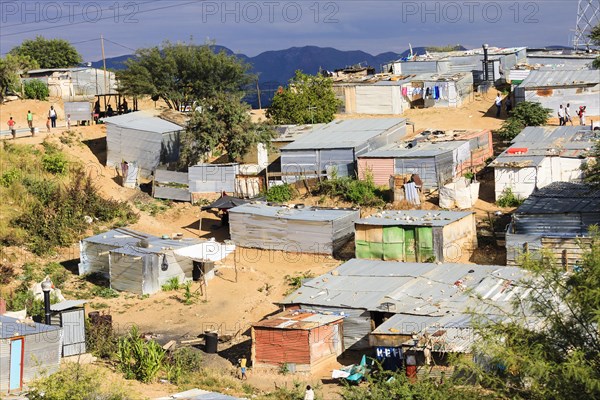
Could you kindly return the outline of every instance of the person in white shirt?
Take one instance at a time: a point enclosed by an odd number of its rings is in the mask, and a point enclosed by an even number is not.
[[[572,116],[571,118],[570,111],[570,103],[567,103],[566,107],[565,108],[565,113],[564,124],[566,125],[567,122],[571,122],[571,125],[573,125]]]
[[[502,105],[502,99],[500,95],[500,93],[498,93],[495,102],[495,104],[497,108],[496,113],[496,118],[500,118],[501,109]]]
[[[558,111],[559,125],[561,126],[565,125],[565,115],[563,106],[562,103],[559,107]]]
[[[315,398],[315,394],[313,390],[310,385],[307,385],[304,397],[304,400],[314,400]]]

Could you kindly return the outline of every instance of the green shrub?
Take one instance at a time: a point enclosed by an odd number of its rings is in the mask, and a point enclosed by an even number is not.
[[[21,176],[21,172],[19,170],[15,169],[11,169],[5,172],[4,172],[0,178],[0,184],[5,187],[9,187],[14,182],[20,180]]]
[[[102,322],[93,324],[88,318],[86,321],[86,346],[88,351],[98,357],[111,360],[117,358],[119,339],[111,324]]]
[[[77,363],[68,363],[64,368],[50,376],[39,379],[30,384],[31,389],[28,393],[27,397],[31,400],[67,400],[71,399],[88,400],[126,400],[130,398],[125,392],[125,389],[115,385],[106,384],[107,380],[99,371],[92,366],[88,365],[81,365]]]
[[[62,152],[52,152],[43,156],[42,161],[42,165],[45,171],[58,175],[63,175],[67,172],[68,168],[68,161]]]
[[[65,284],[69,278],[70,274],[65,268],[62,264],[55,262],[49,262],[44,269],[44,274],[49,276],[52,282],[56,288],[62,289]]]
[[[90,293],[92,296],[99,297],[107,299],[112,298],[118,298],[120,294],[119,293],[119,292],[109,287],[95,286],[91,291]]]
[[[335,178],[323,181],[318,184],[313,192],[314,195],[323,195],[331,197],[339,197],[344,200],[360,206],[380,207],[385,205],[382,191],[375,185],[371,176],[367,176],[365,180],[358,180],[348,177]]]
[[[24,93],[26,98],[29,99],[46,100],[49,95],[49,90],[47,85],[43,82],[37,79],[33,79],[28,81],[24,83]]]
[[[280,203],[286,203],[294,198],[294,188],[286,183],[284,184],[270,187],[267,191],[265,195],[267,201],[271,202]]]
[[[509,141],[515,138],[524,128],[524,124],[520,121],[512,118],[508,118],[507,120],[503,122],[502,126],[497,132],[500,137],[504,140]]]
[[[181,286],[180,282],[178,277],[173,277],[168,280],[163,286],[162,284],[162,290],[165,291],[171,291],[178,290]]]
[[[513,193],[511,188],[507,186],[503,191],[500,197],[497,199],[496,204],[501,207],[517,207],[522,204],[524,200],[517,196]]]
[[[153,382],[164,365],[165,357],[165,352],[159,344],[154,341],[146,341],[140,337],[139,329],[134,325],[127,335],[119,339],[118,351],[119,367],[127,379],[135,379],[145,383]]]
[[[288,292],[287,290],[286,295],[298,289],[302,286],[302,282],[307,279],[313,278],[316,275],[309,270],[299,275],[293,275],[295,276],[288,275],[284,275],[284,279],[286,283],[289,287]]]
[[[29,177],[25,177],[23,180],[23,184],[29,193],[38,201],[43,205],[47,205],[52,199],[56,195],[57,187],[55,183],[51,180],[43,179],[41,180]]]

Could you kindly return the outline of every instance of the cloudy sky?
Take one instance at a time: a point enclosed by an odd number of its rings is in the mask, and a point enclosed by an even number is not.
[[[563,45],[571,44],[577,13],[577,0],[507,1],[409,1],[399,0],[377,1],[354,0],[332,1],[296,0],[234,1],[121,0],[99,1],[10,1],[0,0],[0,53],[4,54],[24,40],[40,35],[49,38],[63,38],[72,42],[87,61],[101,60],[100,36],[104,35],[106,58],[131,53],[136,48],[156,45],[165,40],[204,42],[209,39],[240,53],[253,56],[265,51],[283,49],[294,46],[314,45],[324,47],[334,47],[341,50],[361,50],[374,54],[388,51],[401,52],[408,48],[409,42],[413,46],[460,44],[468,48],[479,47],[485,42],[497,47]]]

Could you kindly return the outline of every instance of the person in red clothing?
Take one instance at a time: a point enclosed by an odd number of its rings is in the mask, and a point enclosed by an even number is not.
[[[7,123],[13,137],[14,140],[16,137],[15,120],[14,122],[13,117],[10,117]]]

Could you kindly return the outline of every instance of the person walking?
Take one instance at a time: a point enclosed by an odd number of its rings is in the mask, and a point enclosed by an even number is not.
[[[51,124],[52,128],[56,128],[56,124],[57,114],[53,106],[51,106],[49,112],[48,116],[51,120]]]
[[[243,356],[240,360],[239,362],[240,364],[241,377],[239,378],[242,380],[247,380],[246,370],[247,366],[247,360],[245,356]]]
[[[12,116],[11,116],[7,122],[8,127],[13,137],[13,139],[16,139],[16,133],[15,124],[16,124]]]
[[[581,126],[585,126],[585,116],[586,106],[580,106],[579,108],[578,115],[580,120],[580,124]]]
[[[27,118],[28,126],[32,131],[33,134],[33,115],[31,111],[29,110],[27,114]]]
[[[496,118],[500,118],[501,111],[502,105],[502,99],[500,93],[498,93],[496,98],[495,101],[496,109],[497,107],[496,114]]]
[[[570,122],[573,127],[573,123],[572,118],[570,112],[570,103],[567,103],[567,104],[564,111],[565,113],[565,121],[564,125],[568,124],[566,123],[569,122]]]
[[[561,104],[559,107],[558,111],[559,125],[560,126],[566,125],[565,124],[565,117],[563,105]]]
[[[512,103],[510,97],[510,95],[508,95],[506,99],[505,104],[506,109],[507,117],[509,117],[512,110]]]
[[[304,397],[304,400],[314,400],[315,398],[315,394],[311,386],[307,384]]]

